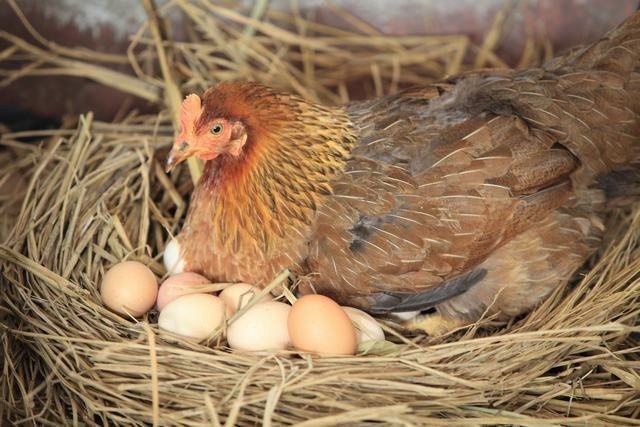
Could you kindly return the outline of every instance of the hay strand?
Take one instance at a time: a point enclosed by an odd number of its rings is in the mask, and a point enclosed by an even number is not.
[[[165,273],[159,260],[166,242],[179,230],[193,185],[192,177],[184,168],[165,176],[161,161],[173,139],[175,99],[224,79],[251,79],[278,86],[314,100],[335,103],[354,98],[359,91],[373,96],[470,68],[462,60],[470,52],[482,52],[480,63],[486,66],[502,65],[492,52],[496,40],[488,40],[480,50],[464,36],[385,37],[336,8],[331,9],[355,27],[354,32],[332,28],[306,20],[299,14],[270,10],[239,11],[208,2],[175,0],[156,10],[150,0],[145,2],[151,18],[179,10],[189,18],[191,39],[179,42],[166,40],[154,18],[133,39],[129,55],[88,60],[82,52],[47,44],[37,38],[40,48],[0,31],[9,46],[0,56],[0,71],[5,83],[25,75],[82,75],[155,102],[162,111],[152,116],[124,115],[119,123],[96,122],[90,114],[80,117],[75,129],[4,133],[0,138],[0,274],[0,332],[3,363],[0,381],[0,419],[8,424],[65,425],[69,424],[168,425],[288,425],[325,426],[341,424],[455,425],[640,425],[640,326],[640,206],[611,215],[607,243],[570,287],[560,289],[529,315],[504,325],[489,319],[442,338],[411,334],[391,322],[382,322],[389,341],[361,345],[357,357],[315,358],[292,351],[254,355],[226,349],[221,330],[206,345],[185,341],[158,329],[155,311],[139,321],[121,318],[101,306],[97,286],[109,266],[123,259],[136,259],[148,264],[159,277]],[[130,61],[133,76],[111,71],[108,62]],[[532,52],[544,51],[536,45],[528,49],[522,64],[539,59]],[[14,70],[19,57],[29,65],[23,71]],[[277,289],[288,273],[284,272],[271,286]],[[33,136],[42,141],[38,146],[24,142]],[[296,298],[284,290],[285,299]]]

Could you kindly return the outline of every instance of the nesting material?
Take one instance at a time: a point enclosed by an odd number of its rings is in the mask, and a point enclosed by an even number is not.
[[[137,321],[114,314],[101,304],[98,286],[108,268],[123,260],[137,260],[149,266],[159,278],[164,275],[163,250],[183,221],[197,165],[166,175],[160,166],[173,137],[172,106],[154,116],[127,115],[116,123],[99,123],[89,113],[78,118],[76,126],[55,130],[3,134],[0,141],[0,212],[1,330],[0,423],[141,425],[148,423],[171,425],[283,425],[308,421],[308,425],[361,425],[375,422],[430,425],[468,424],[633,425],[640,417],[638,397],[640,286],[640,206],[611,214],[606,244],[569,286],[558,290],[531,314],[504,326],[487,319],[480,324],[439,338],[410,334],[389,322],[382,323],[391,342],[362,342],[355,357],[317,358],[291,351],[255,355],[228,350],[221,327],[202,344],[165,333],[156,326],[156,312]],[[218,79],[254,79],[332,104],[350,98],[350,84],[359,81],[368,96],[391,92],[404,85],[423,82],[465,69],[462,59],[473,50],[465,36],[394,38],[336,30],[306,21],[300,15],[271,12],[259,19],[212,4],[177,0],[157,12],[160,16],[178,7],[192,20],[192,41],[172,44],[157,31],[137,35],[129,56],[137,76],[124,77],[72,50],[55,46],[36,46],[0,33],[13,47],[3,51],[0,65],[19,59],[34,63],[21,74],[80,73],[162,105],[174,106],[170,93],[199,91]],[[483,48],[481,66],[493,65],[491,52]],[[42,144],[27,143],[24,138],[37,136]],[[152,29],[162,23],[155,18]]]

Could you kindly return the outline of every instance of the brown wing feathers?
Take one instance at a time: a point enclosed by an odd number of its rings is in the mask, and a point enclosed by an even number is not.
[[[426,304],[459,293],[479,279],[463,280],[461,275],[485,259],[491,251],[567,200],[571,188],[567,177],[579,164],[568,151],[554,157],[556,150],[548,150],[554,141],[543,134],[530,133],[519,119],[498,117],[481,121],[471,120],[477,127],[470,129],[466,121],[459,125],[467,134],[454,127],[438,133],[439,124],[426,119],[417,126],[411,119],[419,110],[406,117],[399,113],[393,122],[396,129],[375,125],[376,108],[369,105],[360,119],[364,125],[360,144],[354,149],[345,174],[333,183],[334,199],[329,202],[331,215],[321,214],[317,225],[322,238],[315,242],[310,265],[319,272],[316,289],[343,299],[354,293],[385,292],[385,297],[372,309],[387,310],[393,300],[397,310],[417,306],[420,299]],[[425,155],[425,148],[433,134],[442,139]],[[389,151],[388,147],[395,139],[394,132],[403,135],[403,142]],[[408,292],[421,293],[421,297],[401,298],[397,296]],[[537,173],[525,168],[527,153]],[[348,286],[365,282],[366,286]]]
[[[376,165],[360,179],[375,196],[364,192],[348,194],[352,186],[337,186],[339,196],[344,196],[341,208],[353,217],[352,209],[358,212],[358,225],[324,229],[335,235],[328,250],[345,256],[330,261],[335,272],[353,272],[350,282],[367,282],[366,292],[385,289],[374,303],[373,310],[402,310],[459,293],[467,271],[485,260],[493,251],[564,205],[577,188],[589,187],[600,177],[639,161],[640,78],[637,72],[640,49],[640,33],[634,21],[592,47],[555,62],[545,68],[501,75],[472,77],[446,89],[439,99],[433,89],[413,90],[378,104],[368,103],[351,110],[356,122],[362,124],[361,144],[353,150],[354,159],[365,158]],[[344,274],[329,275],[330,292],[338,295],[346,289]],[[384,181],[392,167],[400,167],[404,176],[397,183]],[[350,262],[355,251],[358,263]],[[377,199],[385,200],[384,205],[375,203]],[[419,292],[410,297],[404,292]],[[352,201],[361,197],[368,202]]]

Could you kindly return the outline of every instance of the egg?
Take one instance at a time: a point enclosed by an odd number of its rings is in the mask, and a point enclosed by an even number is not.
[[[407,312],[389,313],[388,315],[399,323],[412,319],[419,315],[422,312],[418,311],[409,311],[411,312]]]
[[[375,319],[367,313],[356,308],[343,306],[343,309],[349,317],[356,327],[358,339],[358,343],[371,340],[384,340],[385,338],[384,331]]]
[[[227,337],[230,348],[246,351],[254,351],[277,350],[286,349],[290,342],[287,323],[288,318],[291,307],[287,304],[275,301],[269,301],[257,304],[250,308],[238,318],[231,323],[227,330]]]
[[[171,275],[182,273],[184,270],[184,261],[181,257],[180,250],[180,245],[176,239],[172,239],[166,246],[163,255],[163,262],[167,272]]]
[[[223,289],[219,296],[225,303],[227,307],[227,316],[230,317],[238,310],[250,301],[257,293],[261,292],[261,289],[245,283],[236,283]],[[267,294],[259,301],[262,302],[270,301],[273,299],[271,295]]]
[[[209,337],[217,328],[223,324],[225,317],[225,306],[223,301],[219,298],[210,294],[194,293],[181,296],[170,302],[166,305],[160,313],[158,321],[158,325],[162,329],[173,333],[199,342]]]
[[[198,274],[191,272],[183,272],[169,277],[161,284],[158,292],[156,305],[160,312],[166,304],[182,295],[193,293],[204,293],[199,290],[197,285],[203,285],[211,282],[208,279]]]
[[[329,298],[321,295],[310,294],[299,298],[293,305],[288,318],[288,329],[292,345],[298,350],[320,354],[347,355],[353,355],[357,347],[357,334],[352,322],[348,315],[339,305]]]
[[[140,317],[151,309],[155,303],[158,291],[158,285],[156,277],[150,269],[142,263],[134,261],[125,261],[115,265],[109,269],[103,278],[100,288],[100,294],[104,305],[113,311],[124,316]]]

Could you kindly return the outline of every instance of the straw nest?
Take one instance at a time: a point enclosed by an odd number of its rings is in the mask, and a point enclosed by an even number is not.
[[[11,45],[1,59],[27,61],[20,75],[74,74],[87,76],[168,107],[157,116],[128,115],[114,124],[95,122],[90,113],[60,130],[4,134],[0,154],[0,235],[2,368],[0,386],[0,422],[45,425],[92,424],[240,425],[255,424],[276,425],[296,423],[307,426],[346,424],[468,425],[491,424],[536,425],[583,425],[640,424],[640,364],[637,319],[640,312],[640,208],[612,213],[607,243],[569,288],[559,290],[529,315],[504,326],[487,321],[441,338],[411,335],[386,322],[390,343],[362,349],[356,357],[316,358],[294,352],[263,355],[235,354],[222,345],[197,345],[175,339],[158,330],[153,315],[139,321],[120,318],[102,307],[96,287],[108,266],[124,259],[137,259],[149,264],[160,277],[164,272],[159,259],[169,235],[178,231],[199,165],[166,176],[160,164],[173,135],[174,110],[182,93],[201,90],[215,80],[237,78],[260,80],[328,103],[347,100],[351,82],[363,81],[370,94],[388,93],[401,86],[463,70],[465,54],[476,58],[475,66],[501,66],[491,52],[505,19],[499,15],[486,43],[474,48],[464,36],[385,38],[352,17],[342,15],[358,29],[352,33],[311,23],[298,14],[266,13],[259,7],[245,14],[204,2],[173,1],[159,11],[146,1],[150,22],[133,40],[129,55],[136,77],[121,75],[105,66],[126,58],[95,55],[87,62],[88,52],[63,48],[43,40],[39,47],[0,32]],[[193,24],[189,42],[169,43],[160,17],[176,7],[182,10]],[[523,62],[540,59],[532,46]],[[17,71],[10,65],[2,72],[11,79]],[[38,145],[24,141],[35,138],[44,142]]]

